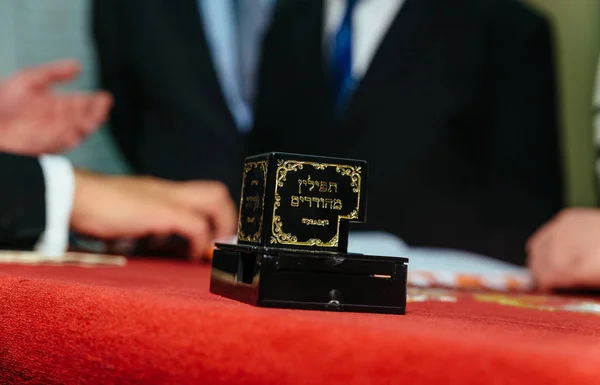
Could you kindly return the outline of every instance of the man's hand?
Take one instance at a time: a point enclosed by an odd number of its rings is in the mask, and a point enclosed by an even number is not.
[[[527,247],[529,255],[528,264],[539,288],[543,290],[554,289],[585,288],[600,288],[600,209],[570,209],[564,211],[551,221],[542,227],[529,241]]]
[[[0,151],[35,156],[46,153],[58,153],[71,149],[93,132],[105,121],[112,103],[111,97],[103,92],[87,94],[81,93],[59,93],[52,88],[59,83],[73,80],[79,74],[79,64],[74,61],[66,60],[23,70],[3,80],[0,84]]]
[[[237,214],[226,188],[218,182],[171,182],[145,177],[125,177],[105,176],[76,171],[75,176],[75,194],[71,219],[71,228],[84,235],[105,239],[126,239],[150,236],[162,236],[178,235],[187,239],[190,244],[189,256],[194,259],[202,257],[215,239],[235,234]]]

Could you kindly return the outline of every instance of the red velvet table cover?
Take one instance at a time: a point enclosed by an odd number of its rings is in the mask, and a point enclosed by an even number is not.
[[[474,294],[434,290],[411,290],[406,316],[321,312],[257,308],[209,294],[209,267],[177,262],[145,260],[131,262],[124,268],[106,267],[97,268],[0,265],[0,384],[361,384],[600,384],[600,306],[597,302],[537,296]]]

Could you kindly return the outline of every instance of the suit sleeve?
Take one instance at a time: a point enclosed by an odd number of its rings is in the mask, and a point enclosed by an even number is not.
[[[118,0],[93,0],[92,7],[92,34],[97,55],[99,86],[112,94],[114,101],[114,106],[111,111],[109,119],[109,129],[119,148],[129,163],[136,171],[140,172],[135,151],[135,143],[139,129],[140,109],[136,104],[135,87],[133,87],[133,77],[127,63],[126,48],[123,42],[127,35],[123,2]]]
[[[46,218],[45,203],[45,186],[43,173],[37,158],[0,153],[0,249],[12,249],[27,250],[32,248],[45,229]]]
[[[489,124],[491,131],[487,148],[491,168],[489,184],[491,202],[495,202],[490,222],[516,232],[513,238],[523,238],[519,244],[505,247],[506,254],[521,253],[528,236],[563,207],[563,184],[560,152],[555,61],[551,28],[545,19],[532,13],[512,9],[507,13],[496,13],[493,37],[490,45],[493,49],[491,79],[491,96]],[[502,244],[504,239],[511,239],[509,234],[497,233],[498,243]]]

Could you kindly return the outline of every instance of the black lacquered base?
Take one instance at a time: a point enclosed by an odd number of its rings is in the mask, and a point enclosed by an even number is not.
[[[212,293],[257,306],[266,307],[374,313],[405,314],[406,301],[407,267],[408,259],[404,258],[374,256],[358,254],[320,253],[239,245],[217,244],[213,257],[210,289]]]

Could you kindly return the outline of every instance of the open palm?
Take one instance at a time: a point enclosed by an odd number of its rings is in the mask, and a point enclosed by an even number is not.
[[[57,84],[75,79],[79,72],[79,64],[74,61],[67,60],[26,69],[16,73],[0,82],[0,151],[30,155],[39,155],[45,153],[56,153],[68,150],[77,145],[90,134],[96,130],[106,119],[112,102],[110,96],[104,92],[90,93],[61,93],[53,89]]]

